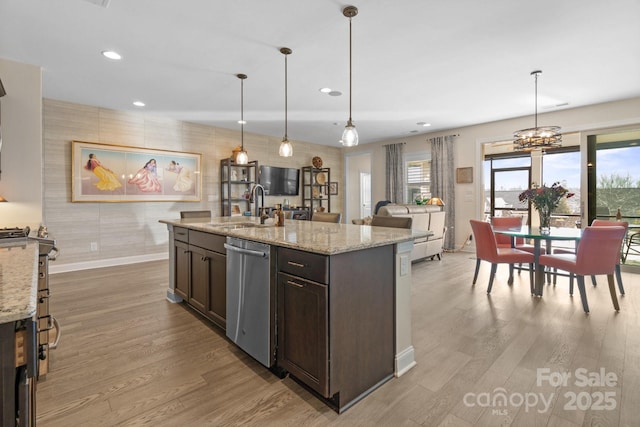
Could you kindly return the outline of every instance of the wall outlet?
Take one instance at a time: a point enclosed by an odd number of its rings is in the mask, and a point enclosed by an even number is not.
[[[90,250],[92,251],[96,251],[98,250],[98,246],[97,242],[91,242],[90,245]]]

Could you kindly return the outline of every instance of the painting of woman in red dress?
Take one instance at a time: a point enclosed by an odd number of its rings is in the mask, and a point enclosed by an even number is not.
[[[161,192],[162,187],[157,177],[157,165],[155,159],[151,159],[140,169],[136,173],[132,178],[128,180],[128,183],[137,185],[139,190],[145,192]]]

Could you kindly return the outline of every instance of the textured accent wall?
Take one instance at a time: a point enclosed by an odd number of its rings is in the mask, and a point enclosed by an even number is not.
[[[89,267],[105,260],[112,260],[117,263],[152,255],[168,253],[168,236],[166,225],[159,223],[159,219],[178,218],[181,210],[210,209],[214,216],[219,215],[219,163],[222,158],[229,157],[233,148],[239,145],[240,131],[212,127],[150,116],[146,114],[111,110],[65,102],[45,99],[43,103],[43,176],[43,218],[51,234],[56,237],[61,254],[55,263],[58,268],[65,264],[85,264]],[[158,149],[202,153],[202,202],[71,203],[71,144],[72,140]],[[294,148],[294,158],[285,159],[278,156],[280,139],[245,132],[245,147],[251,160],[257,160],[262,164],[287,167],[299,167],[310,165],[313,156],[322,156],[325,167],[331,167],[331,180],[343,183],[343,160],[341,148],[296,141],[292,141]],[[343,212],[342,192],[340,196],[332,198],[332,211]],[[281,204],[283,197],[266,197],[265,205]],[[301,205],[301,198],[288,197],[291,204]],[[97,250],[91,251],[91,245],[97,243]]]

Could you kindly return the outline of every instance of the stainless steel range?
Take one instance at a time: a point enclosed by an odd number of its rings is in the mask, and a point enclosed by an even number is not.
[[[39,245],[38,288],[38,298],[36,330],[37,336],[38,370],[36,374],[38,379],[43,378],[49,371],[49,351],[57,347],[60,337],[61,331],[59,323],[49,310],[49,301],[51,294],[49,286],[49,280],[48,269],[49,261],[54,261],[59,253],[55,240],[49,236],[44,226],[41,226],[35,236],[30,236],[30,229],[28,226],[23,228],[0,228],[0,241],[8,239],[19,239],[37,241]]]

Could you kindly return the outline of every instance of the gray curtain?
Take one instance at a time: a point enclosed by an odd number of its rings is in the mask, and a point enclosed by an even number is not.
[[[403,203],[404,187],[404,170],[403,157],[404,143],[393,144],[385,145],[386,153],[386,180],[385,193],[386,199],[394,203]]]
[[[454,227],[455,221],[454,151],[453,142],[454,135],[449,136],[437,137],[429,139],[431,146],[431,193],[432,197],[440,197],[446,205],[443,208],[446,213],[445,225],[446,227],[446,232],[443,245],[445,250],[455,250],[455,231]]]

